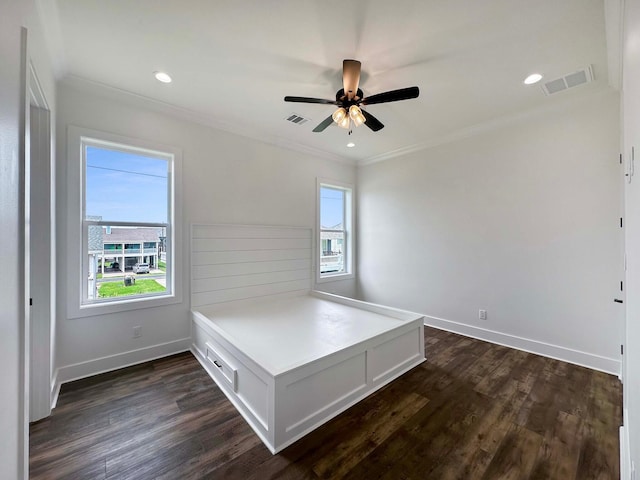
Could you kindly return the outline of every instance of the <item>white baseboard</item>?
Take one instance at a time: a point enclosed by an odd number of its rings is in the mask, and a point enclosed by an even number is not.
[[[632,471],[631,460],[630,456],[629,433],[627,428],[623,425],[619,428],[620,440],[620,480],[630,480]],[[624,419],[628,418],[627,417],[627,412],[625,411]]]
[[[149,361],[189,350],[191,343],[191,337],[151,346],[103,357],[57,368],[56,375],[57,390],[59,390],[61,384],[103,373]]]
[[[609,358],[538,341],[502,333],[464,324],[449,320],[425,315],[425,325],[485,341],[559,360],[615,375],[620,376],[621,372],[621,360]]]

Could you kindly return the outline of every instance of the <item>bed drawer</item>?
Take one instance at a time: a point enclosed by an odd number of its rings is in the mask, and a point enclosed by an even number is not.
[[[211,342],[207,341],[206,344],[206,359],[221,375],[229,384],[232,388],[234,392],[237,391],[237,369],[233,367],[231,363],[222,355],[220,353]]]
[[[206,321],[194,314],[192,327],[193,345],[193,352],[209,373],[212,378],[257,432],[263,439],[270,434],[270,398],[272,398],[273,380],[258,370],[254,370],[249,359],[244,358],[241,352],[236,350],[233,345],[229,346],[225,345],[223,339],[217,338],[216,332],[207,327]]]

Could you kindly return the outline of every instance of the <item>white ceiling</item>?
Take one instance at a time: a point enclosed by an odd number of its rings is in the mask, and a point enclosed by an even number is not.
[[[184,109],[200,119],[243,135],[324,154],[365,162],[439,142],[490,123],[502,122],[526,112],[557,105],[609,89],[604,0],[374,0],[370,1],[234,0],[39,0],[60,76],[97,82]],[[312,133],[312,129],[336,108],[329,105],[284,103],[284,95],[305,96],[333,99],[341,84],[341,64],[346,57],[362,61],[361,87],[366,95],[416,85],[421,89],[419,99],[366,107],[386,126],[376,134],[363,125],[349,135],[334,124],[322,133]],[[596,81],[546,98],[539,86],[524,86],[522,80],[536,70],[549,80],[582,68],[592,64]],[[152,73],[158,70],[169,72],[174,81],[168,85],[157,82]],[[283,120],[293,112],[312,120],[301,126]],[[356,148],[345,148],[349,140],[356,143]]]

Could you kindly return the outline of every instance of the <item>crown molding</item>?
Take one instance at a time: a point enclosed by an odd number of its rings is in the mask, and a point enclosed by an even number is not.
[[[98,95],[111,99],[183,120],[270,145],[332,161],[352,166],[356,166],[356,161],[339,155],[292,141],[276,135],[272,135],[254,128],[250,130],[244,125],[237,125],[221,121],[211,116],[122,89],[74,75],[67,75],[59,82],[76,90]]]
[[[505,116],[458,130],[447,135],[403,147],[381,154],[369,157],[357,163],[358,167],[396,158],[420,151],[451,143],[475,136],[486,133],[541,117],[559,113],[596,99],[611,95],[618,95],[617,91],[610,87],[605,85],[588,94],[570,98],[562,101],[528,110],[512,115]]]
[[[281,148],[352,166],[364,166],[401,157],[409,154],[447,144],[547,115],[556,114],[601,97],[619,94],[616,90],[606,85],[591,91],[587,94],[573,97],[512,115],[505,116],[458,130],[449,134],[392,150],[360,160],[339,156],[329,152],[292,141],[275,135],[271,135],[256,129],[248,130],[246,126],[230,124],[201,113],[98,82],[69,74],[62,79],[61,83],[77,90],[99,95],[128,104],[198,124]]]

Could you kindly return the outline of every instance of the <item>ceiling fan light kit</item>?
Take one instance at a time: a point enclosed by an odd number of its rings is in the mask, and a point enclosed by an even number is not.
[[[340,125],[342,121],[346,118],[347,118],[347,113],[345,109],[341,107],[340,107],[332,114],[332,118],[334,122]]]
[[[363,114],[360,108],[356,105],[352,105],[349,109],[349,115],[350,119],[351,119],[356,127],[360,126],[361,125],[366,122],[366,119]]]
[[[345,108],[340,107],[333,113],[331,117],[336,124],[341,127],[346,129],[350,129],[351,125],[351,121],[357,127],[363,124],[366,120],[360,108],[356,105],[350,105],[348,115]]]
[[[366,98],[359,86],[361,67],[361,61],[346,59],[343,62],[343,89],[338,90],[335,101],[308,97],[285,96],[283,101],[290,102],[325,104],[335,105],[339,107],[332,115],[328,117],[313,129],[313,132],[321,132],[334,122],[339,126],[346,129],[351,133],[351,121],[357,127],[365,123],[374,132],[381,130],[385,126],[371,114],[359,107],[361,106],[398,101],[419,97],[419,88],[415,86],[376,94]]]

